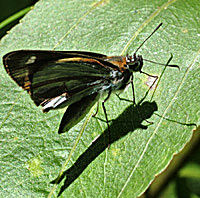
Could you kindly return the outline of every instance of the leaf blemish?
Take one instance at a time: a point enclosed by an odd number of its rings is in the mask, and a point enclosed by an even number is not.
[[[30,159],[27,163],[27,168],[34,177],[38,177],[43,174],[43,167],[42,169],[41,164],[42,162],[40,158],[34,158]]]

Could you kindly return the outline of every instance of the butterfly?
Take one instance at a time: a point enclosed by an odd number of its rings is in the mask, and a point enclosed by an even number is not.
[[[21,87],[28,92],[31,98],[37,106],[42,106],[43,113],[59,108],[68,107],[63,116],[59,128],[58,133],[62,133],[67,131],[83,119],[93,105],[98,101],[100,97],[105,96],[102,104],[106,119],[109,129],[108,119],[106,111],[105,104],[112,92],[124,90],[131,82],[133,88],[133,72],[140,72],[152,76],[142,71],[143,61],[148,61],[141,56],[136,54],[140,48],[157,30],[162,24],[161,22],[146,40],[140,45],[132,56],[108,56],[103,54],[83,51],[60,51],[38,50],[23,50],[13,51],[3,56],[3,63],[6,71],[15,82]],[[166,65],[169,67],[179,67],[176,65]]]

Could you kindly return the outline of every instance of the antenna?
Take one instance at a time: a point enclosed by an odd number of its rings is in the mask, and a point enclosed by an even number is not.
[[[136,54],[136,53],[143,45],[155,32],[159,29],[162,24],[161,22],[150,35],[144,40],[136,50],[134,54]]]
[[[143,59],[143,60],[151,63],[160,65],[170,67],[175,67],[179,69],[180,71],[180,67],[177,65],[168,65],[160,63],[153,61],[145,59]],[[174,57],[172,55],[171,53],[171,57]]]

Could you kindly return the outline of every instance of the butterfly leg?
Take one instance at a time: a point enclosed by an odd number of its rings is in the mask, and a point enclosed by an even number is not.
[[[143,71],[140,72],[146,75],[155,79],[152,84],[151,84],[149,88],[142,99],[140,100],[139,104],[141,104],[147,96],[149,92],[153,87],[158,79],[158,76],[156,75],[151,75],[145,72],[141,72]],[[154,95],[155,90],[153,93]]]
[[[135,94],[133,80],[133,73],[131,76],[131,81],[130,81],[132,89],[133,103],[134,107],[136,105],[135,98]]]
[[[175,67],[179,69],[180,69],[178,65],[169,65],[169,64],[173,57],[172,53],[169,59],[166,64],[160,64],[162,65],[166,66],[165,67],[159,78],[159,81],[158,78],[158,76],[156,75],[151,75],[145,72],[141,71],[139,72],[142,73],[150,77],[156,78],[155,79],[149,88],[147,92],[144,97],[140,102],[141,103],[148,94],[149,92],[152,88],[156,82],[158,80],[158,82],[156,83],[158,84],[162,76],[163,75],[166,68],[166,67],[170,66],[168,67]],[[153,97],[157,87],[158,86],[156,85],[153,93],[151,99],[151,101]],[[154,62],[150,61],[153,63],[156,63]]]
[[[131,77],[131,81],[130,81],[132,88],[133,101],[133,105],[136,106],[139,117],[140,116],[141,118],[141,114],[136,105],[135,94],[134,87],[133,78],[133,74]],[[153,124],[153,122],[151,122],[146,119],[145,120],[146,122],[150,124]],[[146,94],[144,98],[143,99],[148,95]],[[142,102],[140,101],[138,104],[139,104]],[[151,90],[151,87],[150,88]],[[149,90],[148,91],[149,93]]]
[[[109,98],[111,94],[111,89],[108,93],[107,97],[106,97],[102,103],[103,110],[105,115],[106,121],[108,128],[108,150],[110,147],[111,140],[110,142],[111,139],[111,137],[110,133],[111,135],[109,123],[106,111],[105,104],[105,103]]]
[[[135,100],[134,85],[133,84],[133,76],[132,74],[131,79],[127,84],[126,86],[129,86],[127,85],[131,84],[133,92],[132,91],[133,95],[133,100],[129,100],[125,98],[121,98],[120,95],[120,94],[115,93],[115,94],[119,99],[120,100],[126,101],[129,102],[133,102],[134,105],[136,105]]]

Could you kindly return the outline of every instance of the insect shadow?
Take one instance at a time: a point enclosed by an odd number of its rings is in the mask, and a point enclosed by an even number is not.
[[[142,122],[147,119],[148,119],[152,116],[154,112],[158,110],[158,109],[157,105],[155,101],[151,102],[140,100],[142,101],[135,106],[133,105],[128,106],[122,114],[121,114],[115,119],[110,123],[110,143],[109,140],[109,132],[107,128],[97,139],[95,139],[86,151],[80,155],[80,156],[72,166],[68,169],[60,176],[56,179],[51,182],[53,184],[59,184],[65,177],[64,184],[61,188],[59,193],[58,196],[60,196],[63,191],[78,178],[83,171],[87,168],[87,166],[107,148],[108,148],[108,145],[113,143],[126,135],[130,132],[134,132],[137,129],[147,129],[148,127],[149,126],[142,125]]]

